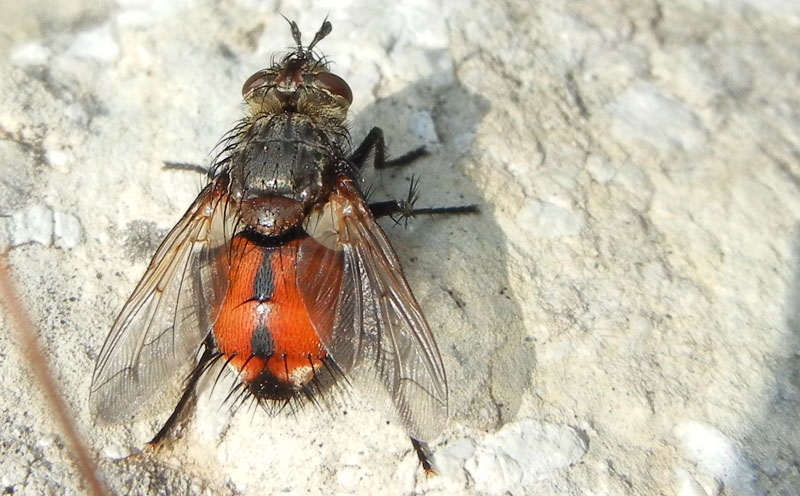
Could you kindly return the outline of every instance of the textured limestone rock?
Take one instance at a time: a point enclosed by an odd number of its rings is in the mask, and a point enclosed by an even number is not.
[[[0,50],[0,247],[8,247],[21,293],[40,331],[40,344],[108,484],[115,492],[139,494],[682,494],[792,494],[800,492],[800,407],[800,227],[800,7],[794,1],[656,1],[422,2],[197,2],[135,3],[27,2],[25,6],[3,5]],[[328,13],[335,31],[319,47],[354,91],[353,135],[357,140],[373,125],[383,126],[395,154],[425,143],[434,153],[408,169],[375,177],[376,197],[404,195],[412,174],[422,176],[422,205],[480,203],[480,217],[414,220],[407,229],[385,225],[442,349],[451,389],[451,423],[434,448],[440,476],[426,481],[402,431],[356,397],[332,398],[333,408],[272,417],[256,409],[229,414],[223,386],[203,385],[195,414],[172,445],[157,453],[136,454],[170,409],[154,410],[152,418],[118,427],[94,427],[86,403],[93,364],[106,333],[160,241],[198,192],[203,180],[188,172],[162,170],[163,160],[208,164],[213,145],[238,117],[241,83],[292,42],[277,8],[311,34]],[[0,313],[0,485],[21,494],[80,493],[83,487],[60,433],[23,362],[7,320]]]

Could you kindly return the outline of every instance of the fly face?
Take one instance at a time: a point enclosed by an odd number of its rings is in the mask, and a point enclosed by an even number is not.
[[[313,52],[315,45],[331,32],[331,24],[326,21],[306,48],[302,47],[299,31],[295,23],[291,21],[293,37],[298,49],[283,57],[280,62],[267,69],[256,72],[243,85],[242,94],[252,114],[277,114],[283,112],[295,112],[314,117],[322,123],[329,122],[340,126],[344,121],[353,96],[348,84],[340,77],[330,72],[324,61]]]
[[[173,414],[152,442],[158,442],[178,418],[201,375],[219,359],[239,377],[238,398],[253,398],[264,406],[311,399],[341,378],[366,377],[381,387],[407,431],[426,471],[431,470],[419,441],[436,437],[446,422],[448,404],[445,371],[433,335],[407,283],[391,245],[376,220],[378,216],[476,212],[475,206],[412,210],[413,198],[368,204],[359,186],[361,168],[373,151],[377,167],[403,164],[420,155],[420,150],[394,162],[384,162],[382,130],[374,128],[360,146],[351,151],[344,118],[353,97],[348,86],[315,55],[312,48],[332,30],[327,20],[309,45],[303,48],[296,24],[290,23],[297,48],[275,65],[252,75],[242,88],[248,115],[224,138],[224,148],[212,170],[209,183],[160,246],[143,277],[121,311],[99,355],[92,382],[92,409],[96,417],[109,421],[127,420],[185,365],[195,363],[184,393]]]

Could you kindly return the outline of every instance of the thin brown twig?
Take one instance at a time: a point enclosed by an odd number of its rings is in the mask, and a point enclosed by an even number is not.
[[[11,269],[6,253],[0,253],[0,300],[4,301],[12,326],[16,328],[21,350],[27,363],[43,394],[46,402],[54,413],[61,431],[71,446],[77,468],[82,477],[88,484],[90,493],[96,496],[106,496],[109,492],[96,475],[96,467],[81,437],[74,426],[68,409],[51,374],[44,355],[39,347],[35,327],[16,292],[11,274]]]

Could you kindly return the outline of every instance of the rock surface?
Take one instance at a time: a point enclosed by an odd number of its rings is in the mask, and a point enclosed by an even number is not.
[[[181,2],[6,2],[0,9],[0,230],[0,248],[8,248],[18,287],[39,329],[41,346],[108,487],[118,494],[490,494],[747,495],[800,493],[800,99],[800,3],[787,0],[576,1],[446,2],[279,2],[186,0]],[[164,160],[208,164],[212,146],[240,115],[240,84],[292,42],[279,10],[310,36],[327,13],[335,30],[319,47],[354,91],[353,136],[360,139],[373,124],[383,127],[395,154],[426,144],[433,154],[404,170],[375,176],[376,196],[403,196],[412,174],[422,177],[423,205],[481,204],[479,217],[414,219],[407,230],[384,224],[440,345],[450,384],[451,424],[433,446],[439,477],[425,479],[403,432],[355,396],[334,399],[335,407],[272,417],[256,408],[232,413],[222,404],[226,391],[203,383],[195,414],[175,441],[156,453],[138,451],[170,409],[154,410],[154,417],[118,427],[95,426],[88,412],[88,391],[95,358],[116,314],[136,283],[161,239],[198,193],[203,179],[189,172],[162,169]],[[5,313],[0,316],[0,489],[18,494],[78,494],[85,489],[50,410],[22,357]]]

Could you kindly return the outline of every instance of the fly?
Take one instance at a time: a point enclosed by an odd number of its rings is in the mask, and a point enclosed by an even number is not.
[[[91,385],[91,407],[95,417],[111,423],[128,420],[184,367],[194,365],[183,394],[173,412],[151,443],[158,443],[181,416],[202,374],[220,360],[240,377],[230,396],[252,397],[264,406],[309,400],[339,380],[363,375],[377,381],[388,393],[426,473],[432,472],[423,444],[442,431],[448,414],[448,387],[442,359],[429,326],[403,274],[397,258],[376,217],[476,213],[476,206],[414,209],[414,182],[407,199],[368,203],[361,188],[361,172],[371,154],[377,169],[406,164],[425,153],[421,148],[394,160],[385,160],[383,132],[374,127],[358,147],[351,148],[345,118],[354,96],[345,80],[330,72],[325,60],[313,48],[332,31],[327,19],[308,46],[303,47],[297,23],[289,21],[296,48],[270,67],[253,74],[242,87],[247,115],[222,140],[222,150],[208,174],[208,183],[157,250],[146,271],[114,323],[98,357]]]

